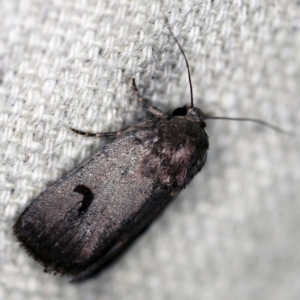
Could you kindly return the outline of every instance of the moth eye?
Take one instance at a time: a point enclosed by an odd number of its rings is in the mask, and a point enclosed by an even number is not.
[[[174,110],[172,115],[175,116],[183,116],[187,114],[187,108],[185,105],[184,107],[180,107]]]
[[[78,208],[79,216],[85,213],[88,209],[92,202],[94,198],[94,194],[92,193],[91,189],[84,185],[77,185],[74,189],[73,191],[75,192],[83,195],[83,200],[81,201],[81,205],[79,209]]]

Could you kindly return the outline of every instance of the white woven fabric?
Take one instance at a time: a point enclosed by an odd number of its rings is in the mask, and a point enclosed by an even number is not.
[[[222,0],[149,1],[112,0],[88,1],[73,0],[63,1],[40,0],[32,1],[1,0],[0,5],[0,124],[1,129],[0,218],[0,299],[157,299],[299,299],[300,289],[300,187],[300,144],[297,134],[300,117],[300,8],[296,1]],[[155,106],[168,111],[189,102],[189,91],[183,58],[164,24],[162,12],[166,13],[173,29],[185,50],[191,66],[196,106],[207,112],[217,115],[260,118],[295,132],[296,138],[278,134],[254,124],[220,121],[209,121],[210,148],[206,166],[185,191],[180,194],[153,225],[114,266],[98,277],[80,285],[71,285],[68,278],[43,273],[43,268],[29,257],[12,236],[11,227],[18,216],[46,186],[96,151],[107,141],[83,137],[70,132],[70,126],[89,131],[107,131],[119,129],[145,117],[145,108],[138,104],[131,88],[131,78],[135,76],[141,93],[151,100]]]

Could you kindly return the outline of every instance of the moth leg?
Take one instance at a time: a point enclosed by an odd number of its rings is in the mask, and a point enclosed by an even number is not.
[[[135,82],[135,78],[132,78],[132,82],[134,91],[138,99],[138,101],[144,104],[148,107],[148,111],[158,117],[163,118],[167,118],[170,116],[168,115],[159,109],[153,106],[152,106],[146,102],[145,102],[143,98],[139,93]]]
[[[158,117],[163,118],[167,118],[170,116],[159,109],[151,105],[144,101],[143,97],[139,94],[135,81],[135,78],[132,78],[132,82],[134,90],[135,93],[138,99],[138,101],[144,104],[148,107],[148,111]],[[111,132],[93,133],[81,131],[71,127],[70,129],[74,132],[78,134],[83,135],[87,137],[116,137],[122,134],[126,129],[117,131],[115,132]]]
[[[121,130],[114,132],[110,132],[94,133],[87,132],[76,130],[78,129],[70,128],[72,131],[78,134],[83,135],[87,137],[116,137],[122,134],[125,130]]]

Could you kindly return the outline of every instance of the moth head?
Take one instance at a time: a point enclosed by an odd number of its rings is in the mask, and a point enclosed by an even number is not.
[[[172,116],[183,116],[187,115],[187,113],[189,108],[187,105],[182,107],[177,108],[173,111]]]
[[[175,109],[172,114],[173,118],[175,116],[180,116],[185,117],[190,120],[196,122],[205,123],[206,116],[200,109],[195,107],[191,107],[188,105],[181,107]]]

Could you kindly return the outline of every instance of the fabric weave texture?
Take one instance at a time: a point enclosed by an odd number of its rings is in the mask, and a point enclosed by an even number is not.
[[[107,1],[0,0],[0,149],[1,153],[0,178],[0,298],[12,300],[23,299],[219,299],[298,299],[300,292],[300,186],[300,141],[297,134],[300,122],[300,7],[296,1],[221,0],[211,1],[176,0],[172,1]],[[144,235],[110,268],[97,277],[79,285],[69,284],[69,278],[44,273],[43,268],[25,253],[13,236],[11,228],[19,214],[50,184],[94,153],[109,141],[103,139],[87,138],[71,133],[70,127],[92,132],[114,131],[149,117],[144,107],[137,102],[130,81],[135,76],[140,92],[157,107],[169,112],[178,107],[188,104],[190,99],[186,67],[182,56],[164,22],[163,13],[167,15],[172,29],[185,50],[191,67],[195,104],[204,111],[218,116],[259,118],[293,132],[295,137],[279,134],[255,124],[208,120],[210,143],[207,164],[192,182],[167,208]]]

